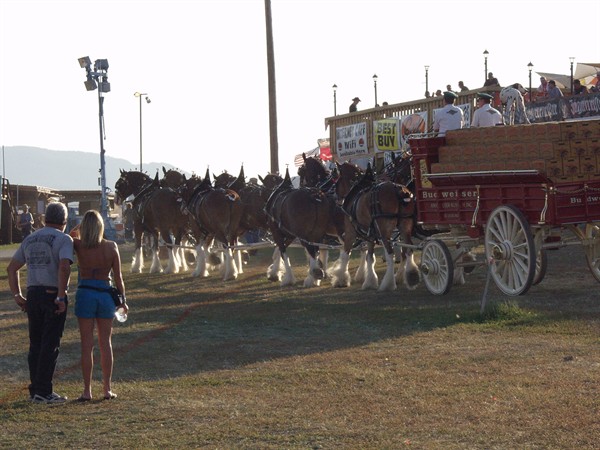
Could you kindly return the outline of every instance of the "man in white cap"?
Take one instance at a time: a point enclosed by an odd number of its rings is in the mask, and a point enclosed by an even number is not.
[[[438,132],[439,136],[444,136],[446,131],[463,128],[464,124],[464,114],[462,110],[453,104],[458,97],[456,93],[449,91],[443,93],[444,100],[446,104],[443,108],[436,110],[434,116],[433,131]]]
[[[491,102],[494,96],[486,93],[477,93],[478,108],[474,113],[471,127],[489,127],[503,124],[502,114],[497,110],[491,106]]]

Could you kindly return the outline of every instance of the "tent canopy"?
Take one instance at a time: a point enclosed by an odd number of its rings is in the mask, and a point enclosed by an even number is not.
[[[600,71],[600,63],[578,63],[574,75],[574,79],[583,79],[587,77],[594,76]]]
[[[568,86],[570,86],[570,75],[564,75],[552,73],[536,72],[540,77],[543,76],[548,80],[555,80],[556,82],[557,87],[564,89]]]

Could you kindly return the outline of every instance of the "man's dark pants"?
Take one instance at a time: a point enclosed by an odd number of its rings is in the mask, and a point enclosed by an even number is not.
[[[54,301],[57,296],[57,289],[53,287],[36,286],[27,288],[27,311],[29,322],[29,332],[30,344],[28,358],[31,384],[29,390],[32,397],[36,394],[47,396],[53,392],[52,381],[59,353],[60,341],[64,329],[66,317],[66,311],[62,314],[56,314],[57,307]]]

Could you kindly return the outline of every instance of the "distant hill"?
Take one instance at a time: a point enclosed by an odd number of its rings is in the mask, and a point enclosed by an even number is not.
[[[57,190],[100,190],[100,154],[77,151],[58,151],[34,147],[18,146],[4,146],[4,165],[2,173],[12,185],[29,185],[40,186]],[[126,160],[105,155],[106,184],[112,191],[120,175],[120,170],[137,170],[137,165]],[[153,177],[159,169],[159,176],[162,177],[162,167],[168,170],[176,167],[167,163],[146,163],[143,168],[145,172]],[[188,177],[192,174],[184,172]]]

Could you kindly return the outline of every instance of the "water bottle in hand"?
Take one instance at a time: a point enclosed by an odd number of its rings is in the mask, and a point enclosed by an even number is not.
[[[127,313],[126,313],[124,308],[122,307],[120,307],[116,309],[115,316],[118,322],[125,322],[127,319]]]

